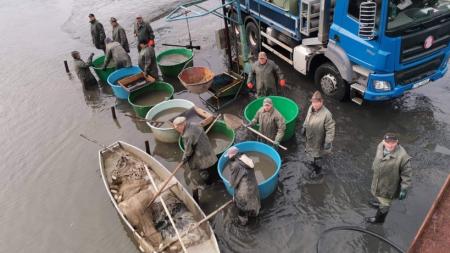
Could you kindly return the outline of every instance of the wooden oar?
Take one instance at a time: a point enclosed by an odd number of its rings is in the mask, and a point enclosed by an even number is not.
[[[229,201],[211,213],[200,221],[194,224],[193,226],[189,227],[186,231],[182,233],[180,237],[182,238],[188,234],[189,232],[198,227],[203,223],[206,221],[207,221],[221,211],[226,207],[232,203],[233,203],[233,200],[229,200]],[[165,250],[165,249],[178,241],[179,240],[174,240],[159,248],[157,252],[161,252]]]
[[[172,173],[166,180],[162,185],[162,187],[156,192],[151,200],[148,205],[149,207],[156,199],[165,189],[165,188],[170,181],[175,175],[180,168],[181,168],[184,163],[185,162],[180,162]]]
[[[187,253],[187,249],[182,240],[180,234],[172,217],[169,210],[168,209],[163,198],[160,195],[160,200],[165,212],[168,217],[171,224],[175,232],[183,250],[183,252]],[[155,191],[158,191],[158,188],[147,166],[146,165],[144,166],[147,174]]]
[[[215,123],[221,116],[221,114],[218,114],[214,120],[210,125],[205,132],[207,134],[211,129]]]
[[[158,128],[164,124],[166,122],[158,121],[150,120],[145,118],[141,118],[128,113],[126,113],[125,116],[132,118],[138,121],[148,122],[153,126]]]
[[[243,120],[240,118],[234,115],[230,114],[224,114],[224,119],[226,124],[230,127],[234,129],[235,129],[239,128],[243,126],[246,127],[246,128],[259,136],[272,143],[275,144],[275,141],[264,135],[258,131],[250,127],[245,126]],[[281,145],[279,145],[280,148],[284,150],[287,150],[287,148]]]

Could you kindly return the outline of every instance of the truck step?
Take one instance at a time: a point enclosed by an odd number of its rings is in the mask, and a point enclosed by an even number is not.
[[[373,72],[369,70],[358,65],[353,65],[352,67],[353,71],[367,78],[367,77]]]
[[[363,99],[358,97],[353,97],[351,100],[355,103],[361,106],[363,103]]]
[[[366,88],[366,87],[358,83],[355,83],[351,84],[350,88],[352,89],[350,90],[355,90],[362,94],[363,95],[364,95]]]

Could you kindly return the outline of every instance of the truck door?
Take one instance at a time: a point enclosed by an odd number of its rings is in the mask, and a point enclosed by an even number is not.
[[[337,45],[343,49],[351,62],[362,66],[368,69],[372,70],[376,69],[377,59],[377,52],[379,46],[377,42],[379,38],[368,41],[363,39],[358,36],[359,26],[359,21],[360,3],[367,0],[347,0],[345,1],[336,1],[336,7],[334,15],[334,22],[330,29],[330,40],[335,41]],[[382,4],[382,0],[376,0],[377,6],[377,24],[378,34],[380,33],[379,28],[381,10]]]

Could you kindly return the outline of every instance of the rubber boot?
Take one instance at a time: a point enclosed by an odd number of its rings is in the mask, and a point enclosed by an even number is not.
[[[322,175],[322,167],[318,166],[317,164],[313,164],[313,170],[311,174],[310,173],[310,178],[313,179],[317,179],[321,177]]]
[[[384,223],[386,217],[388,213],[388,210],[384,210],[381,208],[380,207],[377,211],[376,215],[373,217],[366,217],[366,222],[374,224]]]
[[[199,189],[194,189],[193,192],[193,199],[197,202],[195,203],[200,204],[199,199]]]

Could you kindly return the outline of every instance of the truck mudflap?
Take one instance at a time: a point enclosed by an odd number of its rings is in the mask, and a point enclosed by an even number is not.
[[[448,70],[448,57],[445,64],[431,75],[420,80],[411,83],[405,84],[400,85],[395,83],[395,78],[394,73],[384,74],[371,74],[367,84],[367,88],[364,93],[364,100],[369,101],[384,101],[396,98],[402,96],[406,92],[412,89],[415,89],[426,85],[433,81],[441,78],[445,75]],[[389,91],[376,90],[374,86],[374,81],[386,81],[390,83],[391,87]]]

